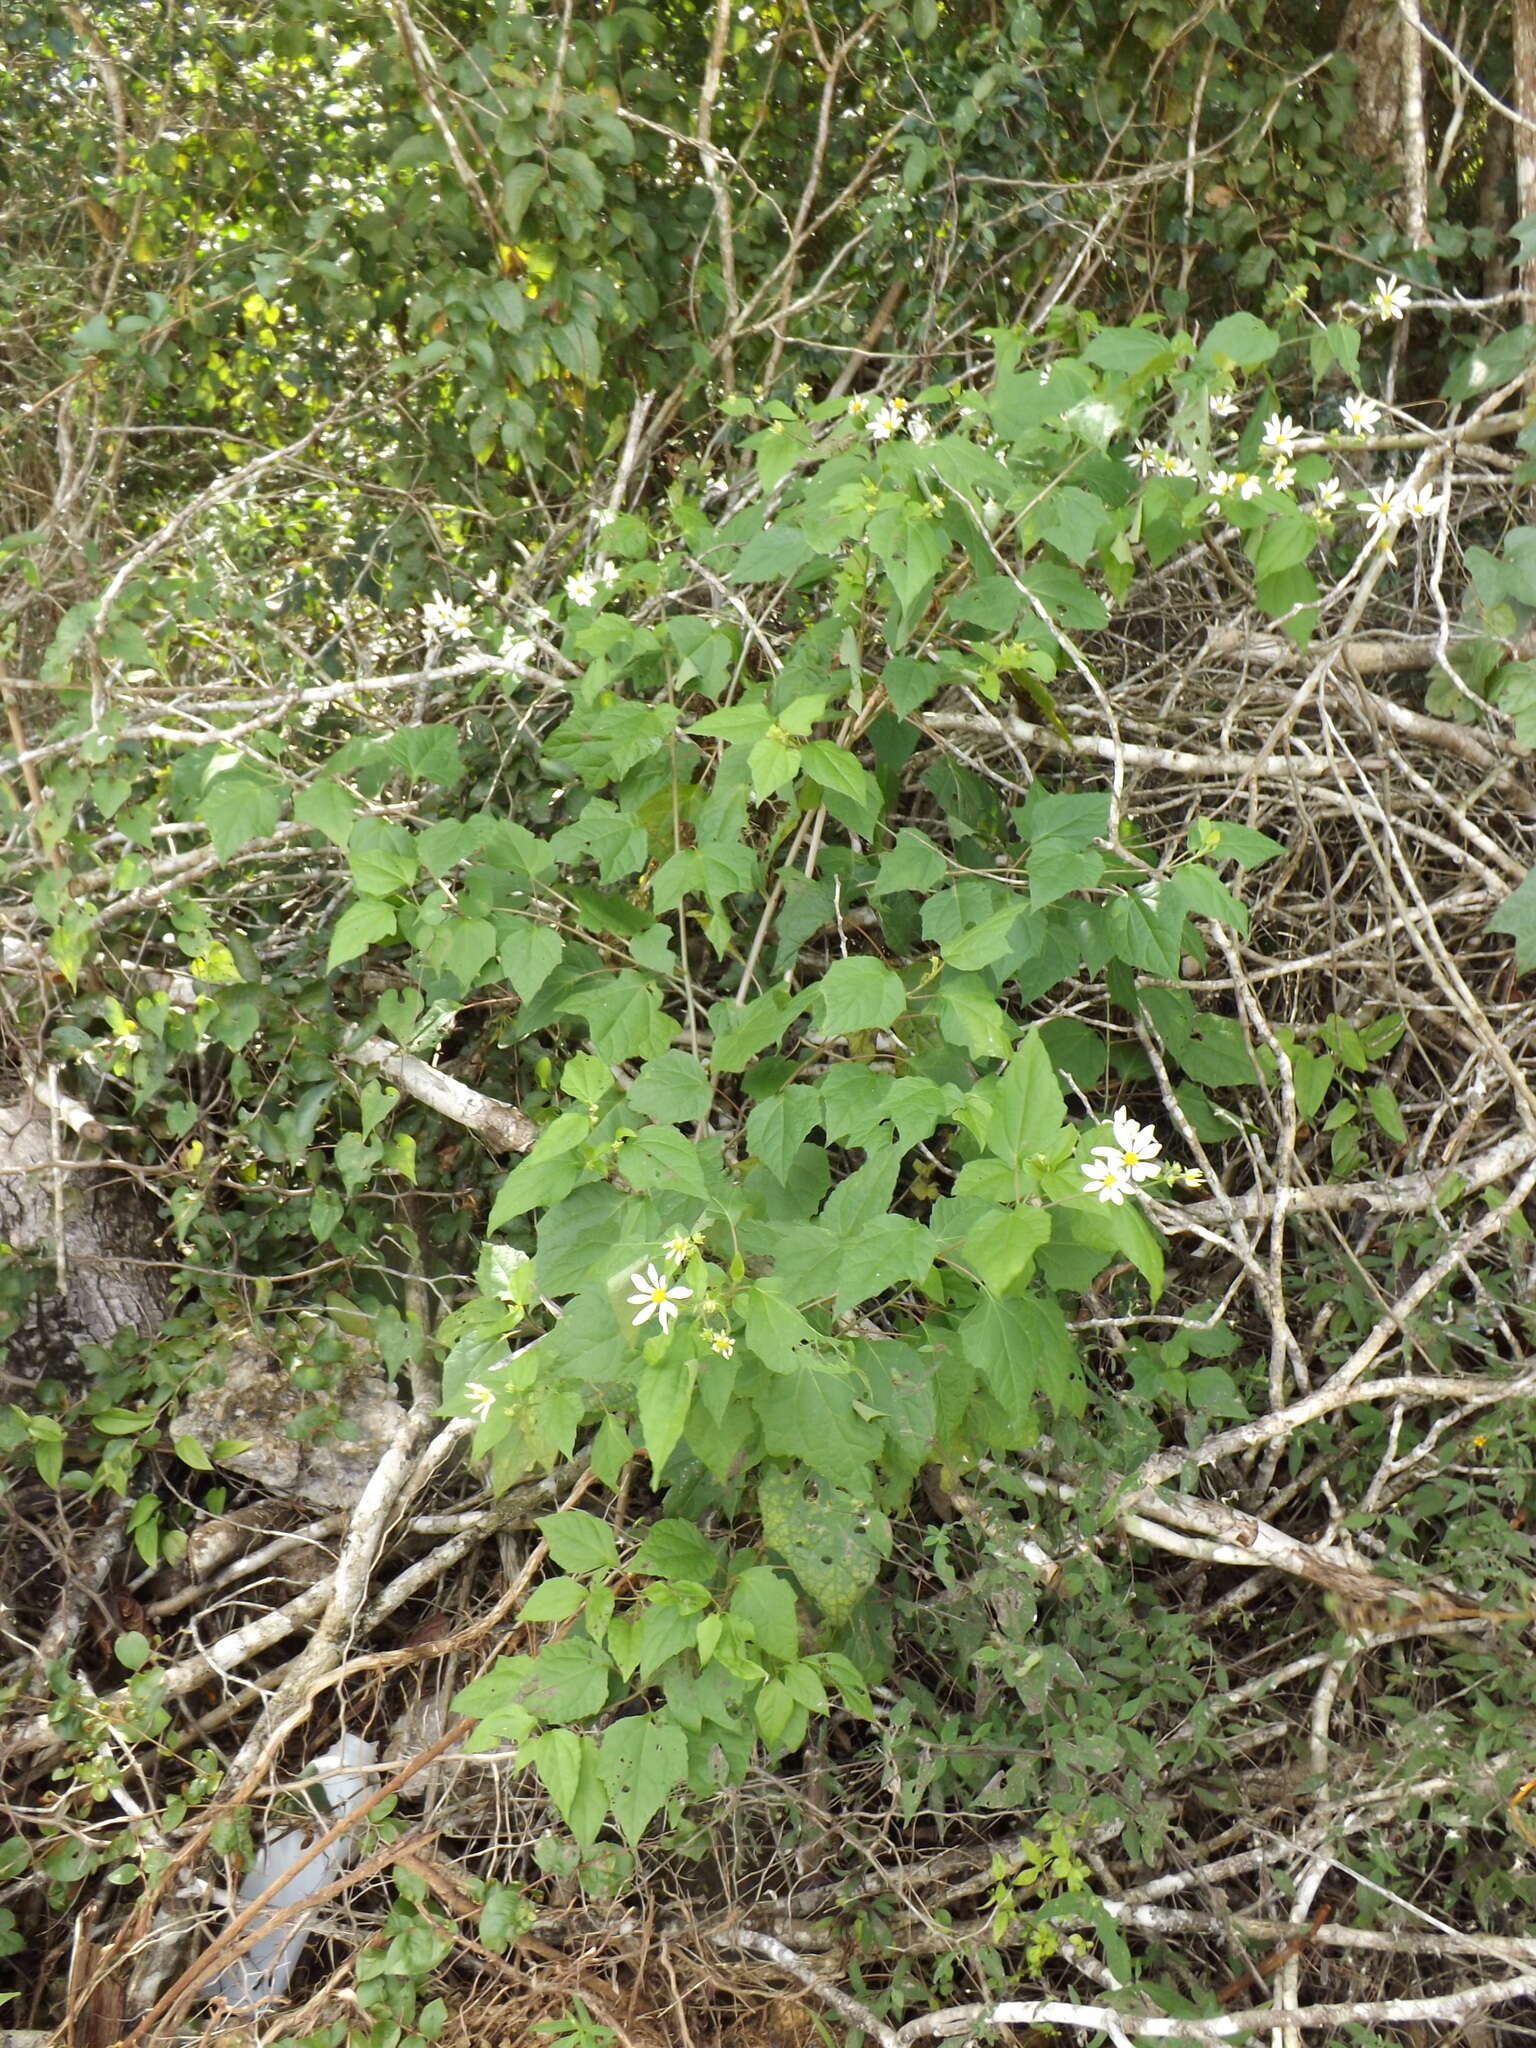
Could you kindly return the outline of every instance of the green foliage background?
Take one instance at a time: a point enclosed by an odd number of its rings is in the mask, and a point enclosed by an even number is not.
[[[1293,478],[1235,503],[1215,587],[1305,648],[1361,540],[1354,508],[1318,510],[1343,384],[1450,403],[1521,385],[1531,331],[1457,314],[1504,243],[1478,202],[1488,117],[1474,101],[1449,142],[1430,246],[1403,247],[1387,210],[1394,180],[1351,153],[1352,79],[1327,8],[1009,1],[856,8],[821,0],[791,8],[467,7],[13,8],[0,25],[4,379],[7,930],[34,963],[8,1000],[16,1062],[41,1050],[155,1192],[171,1319],[16,1403],[4,1432],[16,1468],[82,1518],[116,1495],[143,1563],[174,1562],[221,1482],[176,1424],[180,1403],[251,1334],[296,1363],[312,1431],[329,1430],[356,1346],[475,1428],[469,1454],[497,1490],[579,1461],[597,1491],[540,1523],[551,1566],[520,1610],[528,1640],[459,1693],[480,1745],[516,1745],[594,1897],[632,1881],[643,1840],[685,1858],[708,1801],[835,1738],[888,1785],[902,1826],[1021,1814],[966,1981],[990,1996],[1021,1939],[1037,1975],[1059,1956],[1047,1902],[1068,1897],[1155,2000],[1193,1993],[1155,1942],[1133,1960],[1094,1903],[1093,1838],[1148,1866],[1234,1790],[1220,1652],[1188,1609],[1132,1599],[1107,1531],[1128,1478],[1266,1410],[1266,1359],[1149,1209],[1094,1200],[1080,1170],[1120,1105],[1159,1121],[1171,1171],[1207,1168],[1285,1092],[1330,1133],[1336,1179],[1383,1172],[1404,1140],[1398,1015],[1293,1014],[1268,1032],[1198,992],[1288,847],[1209,793],[1139,818],[1091,746],[1022,780],[975,749],[955,706],[1072,740],[1117,733],[1098,637],[1211,523],[1198,479],[1126,460],[1147,436],[1207,472],[1228,393],[1246,409],[1233,461],[1257,476],[1264,417],[1305,408],[1317,431]],[[1423,1724],[1380,1706],[1380,1774],[1451,1770],[1361,1856],[1397,1885],[1491,1771],[1512,1792],[1529,1720],[1519,1662],[1462,1646]],[[1510,1425],[1499,1457],[1396,1507],[1399,1572],[1422,1569],[1459,1516],[1458,1582],[1493,1606],[1521,1606],[1526,1430]],[[1530,717],[1516,638],[1536,613],[1528,550],[1490,514],[1468,559],[1467,644],[1430,689],[1431,712]],[[159,1752],[185,1814],[207,1801],[139,1640],[109,1701],[68,1658],[48,1674],[54,1724],[79,1772],[107,1724]],[[13,1863],[58,1911],[100,1882],[160,1882],[159,1831],[46,1824]],[[512,1165],[358,1058],[380,1037],[533,1119],[537,1141]],[[442,1957],[404,1879],[365,2011],[397,2039]],[[1444,1369],[1517,1362],[1447,1285],[1414,1331]],[[1498,1838],[1435,1879],[1491,1924],[1527,1898]],[[1384,270],[1437,297],[1406,358],[1365,305]],[[885,1958],[867,1980],[895,2020],[951,1992],[956,1955],[924,1981]],[[1343,1360],[1377,1313],[1370,1260],[1348,1277],[1324,1359]],[[630,1292],[675,1238],[676,1327],[637,1326]],[[1444,1239],[1414,1218],[1379,1256],[1383,1275],[1430,1271]],[[1307,1237],[1275,1284],[1300,1307],[1339,1291]],[[1505,1238],[1480,1284],[1523,1331]],[[506,1918],[505,1872],[485,1865],[485,1913]],[[1349,1472],[1380,1449],[1368,1410]]]

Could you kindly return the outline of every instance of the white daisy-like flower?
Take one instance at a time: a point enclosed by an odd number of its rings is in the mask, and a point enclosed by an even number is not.
[[[1099,1202],[1118,1206],[1123,1205],[1126,1193],[1133,1190],[1133,1184],[1117,1162],[1117,1156],[1106,1150],[1095,1155],[1094,1159],[1081,1167],[1085,1193],[1096,1195]]]
[[[1423,486],[1405,487],[1396,501],[1402,514],[1415,521],[1431,517],[1439,511],[1441,501],[1435,493]]]
[[[1270,475],[1270,482],[1276,489],[1289,489],[1295,484],[1297,472],[1294,463],[1284,458],[1275,462]]]
[[[600,585],[611,588],[616,584],[620,577],[621,571],[617,563],[610,560],[600,563],[595,573]]]
[[[1170,476],[1196,481],[1198,474],[1193,463],[1185,456],[1168,454],[1161,465],[1164,473]]]
[[[869,405],[869,398],[864,394],[855,394],[848,399],[847,408],[849,416],[857,418],[861,417],[867,412]]]
[[[1127,463],[1143,477],[1160,467],[1164,452],[1145,438],[1140,438],[1136,441],[1132,454],[1126,458]]]
[[[494,601],[498,595],[498,579],[496,570],[491,569],[475,581],[474,587],[479,594],[488,601]]]
[[[808,399],[812,394],[812,388],[810,384],[802,380],[795,387],[795,396],[800,400]]]
[[[652,1261],[644,1271],[630,1274],[631,1284],[636,1291],[628,1297],[628,1304],[639,1309],[632,1322],[632,1327],[640,1327],[654,1315],[663,1334],[667,1333],[678,1314],[677,1302],[691,1300],[692,1290],[683,1286],[668,1287],[665,1279]]]
[[[1401,516],[1401,508],[1396,487],[1390,484],[1367,490],[1363,508],[1373,529],[1381,530],[1395,523]]]
[[[699,1232],[676,1234],[663,1242],[662,1249],[669,1265],[676,1267],[685,1262],[702,1241]]]
[[[499,659],[507,668],[519,669],[531,664],[537,653],[537,644],[532,638],[509,629],[503,636],[499,650]]]
[[[422,607],[422,623],[429,636],[435,639],[462,640],[473,639],[475,632],[475,618],[469,607],[452,601],[444,593],[435,593]]]
[[[484,1422],[495,1403],[494,1391],[477,1381],[464,1384],[463,1397],[468,1404],[479,1422]]]
[[[707,1340],[710,1349],[723,1358],[729,1358],[734,1354],[735,1344],[733,1338],[724,1333],[712,1331],[708,1333]]]
[[[1330,476],[1315,488],[1313,510],[1321,514],[1330,514],[1342,505],[1344,495],[1342,486],[1336,478]]]
[[[598,578],[591,572],[583,570],[574,573],[565,580],[565,591],[567,598],[573,605],[590,608],[596,604],[599,590]]]
[[[1152,1127],[1139,1124],[1123,1107],[1115,1111],[1112,1121],[1112,1130],[1115,1143],[1113,1151],[1108,1148],[1097,1148],[1095,1157],[1116,1157],[1125,1175],[1138,1182],[1151,1178],[1161,1170],[1156,1163],[1162,1152],[1161,1142]]]
[[[1260,495],[1264,487],[1264,479],[1257,474],[1237,473],[1238,496],[1244,501],[1251,501]]]
[[[1291,416],[1272,414],[1265,423],[1261,443],[1262,453],[1279,458],[1290,458],[1298,452],[1304,435]]]
[[[1375,432],[1383,416],[1383,409],[1377,401],[1366,395],[1354,394],[1345,399],[1341,407],[1341,425],[1344,431],[1356,437],[1365,437]]]
[[[933,432],[932,424],[924,414],[915,413],[907,420],[906,427],[909,438],[915,443],[921,444],[930,439]]]
[[[1222,419],[1229,419],[1236,416],[1239,410],[1239,402],[1235,394],[1230,392],[1215,392],[1209,397],[1209,409],[1212,416]]]
[[[1183,1169],[1173,1175],[1174,1184],[1191,1189],[1200,1189],[1206,1185],[1206,1177],[1203,1169],[1196,1166]]]
[[[868,419],[867,431],[872,441],[881,442],[891,439],[902,427],[902,415],[897,401],[890,401],[881,405]]]
[[[1411,289],[1394,275],[1377,280],[1367,300],[1367,306],[1381,322],[1400,322],[1412,303]]]

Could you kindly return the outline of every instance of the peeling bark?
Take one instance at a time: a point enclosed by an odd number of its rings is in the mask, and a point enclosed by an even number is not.
[[[155,1258],[155,1213],[127,1176],[104,1165],[81,1166],[55,1148],[74,1141],[31,1094],[0,1108],[0,1235],[16,1254],[42,1254],[52,1261],[58,1285],[34,1299],[0,1354],[5,1371],[27,1379],[68,1364],[81,1343],[108,1344],[123,1327],[150,1334],[160,1327],[166,1298],[162,1277],[149,1262]]]

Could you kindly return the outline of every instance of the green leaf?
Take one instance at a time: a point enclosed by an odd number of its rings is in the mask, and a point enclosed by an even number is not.
[[[1192,854],[1206,860],[1234,859],[1243,870],[1257,868],[1287,851],[1283,844],[1258,831],[1234,821],[1199,817],[1188,828],[1187,843]]]
[[[327,973],[363,954],[372,946],[395,935],[397,927],[396,911],[389,905],[370,898],[351,903],[338,920],[332,935],[327,957]]]
[[[777,1043],[787,1025],[806,1005],[806,996],[797,997],[781,987],[775,987],[739,1007],[728,1001],[715,1004],[708,1015],[714,1038],[709,1064],[714,1073],[740,1073],[765,1047]]]
[[[997,1208],[985,1220],[966,1233],[959,1251],[959,1262],[974,1273],[991,1292],[1001,1294],[1032,1269],[1034,1254],[1051,1236],[1050,1212],[1042,1207],[1025,1207],[1016,1209]]]
[[[986,1136],[987,1150],[1011,1165],[1020,1165],[1032,1157],[1051,1154],[1065,1126],[1065,1103],[1043,1039],[1037,1026],[1026,1035],[1003,1075],[987,1093],[993,1110]]]
[[[653,1479],[658,1482],[681,1436],[692,1400],[695,1372],[692,1360],[672,1354],[656,1365],[647,1365],[640,1371],[636,1393],[639,1424]]]
[[[779,524],[763,530],[746,545],[727,579],[730,583],[751,584],[786,579],[816,557],[816,553],[799,530],[788,524]]]
[[[855,1414],[855,1388],[850,1380],[812,1367],[803,1367],[796,1371],[776,1376],[758,1400],[765,1447],[770,1454],[794,1458],[835,1483],[860,1492],[867,1488],[870,1467],[879,1450],[882,1434],[876,1425]]]
[[[1005,1014],[989,990],[981,983],[946,973],[939,985],[939,1024],[944,1037],[961,1048],[972,1058],[1009,1058],[1014,1044]]]
[[[147,1637],[140,1631],[132,1631],[117,1636],[114,1642],[114,1654],[118,1662],[129,1671],[139,1671],[148,1662],[152,1654],[152,1647]]]
[[[603,1733],[600,1744],[599,1769],[615,1821],[629,1844],[637,1843],[648,1824],[687,1775],[688,1742],[681,1728],[647,1715],[633,1715],[613,1723]]]
[[[697,1121],[708,1113],[713,1095],[711,1084],[698,1060],[681,1050],[671,1050],[644,1064],[628,1092],[630,1109],[659,1123],[679,1124]]]
[[[872,832],[882,810],[880,790],[874,779],[852,754],[826,740],[810,740],[800,748],[800,766],[826,793],[844,796],[866,822],[865,832]]]
[[[1533,869],[1504,902],[1487,920],[1483,930],[1511,936],[1515,940],[1514,955],[1517,970],[1523,975],[1536,967],[1536,869]]]
[[[617,1567],[619,1558],[615,1540],[607,1522],[582,1510],[568,1510],[538,1519],[537,1524],[555,1562],[563,1572],[575,1574],[609,1570]]]
[[[802,1472],[792,1473],[769,1468],[759,1482],[759,1507],[765,1544],[782,1557],[831,1628],[846,1621],[876,1578],[890,1542],[888,1524],[859,1497]],[[842,1682],[825,1653],[814,1661],[842,1689]],[[850,1664],[858,1696],[868,1699],[862,1682]]]
[[[807,1133],[820,1122],[821,1111],[817,1091],[807,1087],[789,1087],[754,1107],[747,1117],[746,1134],[749,1149],[782,1184],[787,1182],[792,1164]]]
[[[387,820],[369,817],[356,821],[348,843],[348,860],[357,890],[362,896],[387,897],[408,889],[417,877],[419,863],[414,837],[407,828]]]
[[[607,1812],[607,1795],[602,1781],[597,1743],[591,1738],[567,1729],[551,1729],[524,1747],[523,1756],[531,1763],[577,1843],[587,1848],[596,1840]]]
[[[498,963],[507,980],[524,1003],[530,1002],[561,961],[564,943],[558,933],[531,918],[517,917],[507,922],[497,919],[499,938]]]
[[[1261,531],[1257,544],[1248,549],[1256,575],[1260,578],[1275,578],[1306,560],[1318,543],[1318,528],[1312,518],[1281,515],[1269,521]]]
[[[383,742],[382,753],[392,764],[414,778],[430,782],[445,789],[456,787],[465,778],[457,734],[453,726],[446,722],[402,728]]]
[[[799,1649],[799,1628],[795,1594],[785,1577],[768,1566],[754,1566],[738,1574],[730,1602],[729,1613],[747,1624],[760,1648],[769,1656],[784,1663],[794,1659]]]
[[[637,1191],[680,1190],[702,1199],[707,1194],[700,1152],[688,1136],[671,1125],[652,1125],[643,1130],[625,1144],[618,1158],[618,1171]]]
[[[519,1609],[519,1621],[526,1624],[560,1623],[581,1611],[586,1602],[586,1590],[576,1579],[556,1577],[542,1582],[533,1589]]]
[[[195,813],[207,825],[212,843],[220,858],[227,860],[244,844],[271,836],[281,811],[285,793],[280,783],[241,766],[213,776]]]
[[[1155,365],[1172,364],[1174,356],[1167,340],[1162,334],[1139,328],[1107,328],[1094,336],[1083,353],[1087,361],[1107,370],[1132,374]]]
[[[632,1570],[674,1580],[683,1580],[708,1585],[719,1570],[719,1560],[714,1546],[692,1522],[677,1518],[664,1518],[652,1524],[642,1544],[629,1563]]]
[[[880,859],[877,880],[870,886],[870,895],[877,898],[900,891],[922,894],[930,890],[948,874],[948,860],[923,833],[904,827],[897,835],[892,850]]]
[[[948,966],[967,972],[986,968],[1007,957],[1013,950],[1013,934],[1027,911],[1022,901],[1008,905],[945,941],[941,948],[942,956]]]
[[[511,1170],[502,1183],[486,1225],[487,1232],[494,1235],[505,1223],[535,1207],[560,1200],[574,1186],[581,1173],[581,1163],[570,1155],[589,1135],[591,1124],[586,1114],[567,1110],[559,1114],[541,1133],[531,1152]]]
[[[811,992],[813,1014],[821,1031],[830,1036],[890,1027],[904,1013],[908,997],[900,976],[873,959],[865,956],[835,961]]]
[[[293,801],[293,815],[296,820],[312,827],[339,848],[345,849],[356,817],[357,799],[339,781],[329,777],[320,777],[295,793]]]
[[[656,1058],[669,1049],[674,1030],[651,983],[632,970],[624,969],[599,983],[586,983],[572,999],[572,1006],[587,1017],[596,1054],[611,1066],[633,1059]]]
[[[1279,348],[1280,338],[1263,322],[1248,312],[1237,312],[1218,321],[1207,335],[1199,351],[1200,358],[1211,362],[1224,360],[1241,369],[1253,369],[1270,360]]]

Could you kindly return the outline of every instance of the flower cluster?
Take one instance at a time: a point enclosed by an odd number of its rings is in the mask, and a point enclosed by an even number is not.
[[[1139,1125],[1124,1108],[1116,1110],[1112,1121],[1114,1145],[1095,1148],[1091,1161],[1081,1168],[1086,1191],[1095,1194],[1101,1202],[1121,1205],[1127,1192],[1158,1174],[1161,1144],[1151,1126]]]
[[[469,641],[476,636],[476,621],[473,611],[466,605],[454,602],[441,592],[433,594],[422,607],[421,617],[424,630],[432,640]]]
[[[681,1313],[680,1305],[694,1300],[694,1290],[677,1279],[678,1270],[704,1246],[703,1230],[676,1233],[662,1244],[661,1253],[669,1272],[663,1274],[654,1260],[629,1276],[633,1291],[626,1300],[635,1311],[631,1326],[638,1329],[654,1317],[663,1336],[668,1334]],[[735,1353],[735,1340],[724,1330],[706,1328],[703,1335],[709,1350],[727,1360]],[[708,1293],[697,1304],[697,1314],[701,1319],[724,1318],[725,1311]]]
[[[566,579],[565,590],[567,598],[573,605],[590,608],[598,604],[604,593],[617,583],[620,573],[618,565],[610,561],[602,561],[592,570],[577,571]]]
[[[1116,1109],[1112,1121],[1113,1144],[1094,1148],[1091,1160],[1080,1168],[1086,1193],[1095,1195],[1100,1202],[1119,1206],[1143,1184],[1163,1176],[1172,1183],[1193,1188],[1202,1185],[1204,1177],[1198,1168],[1176,1170],[1162,1159],[1162,1144],[1152,1127],[1139,1124],[1124,1108]]]
[[[889,441],[903,431],[914,442],[922,443],[931,437],[932,425],[924,415],[912,411],[904,399],[896,397],[883,401],[871,412],[867,398],[856,395],[848,404],[851,417],[864,417],[868,436],[875,442]]]

